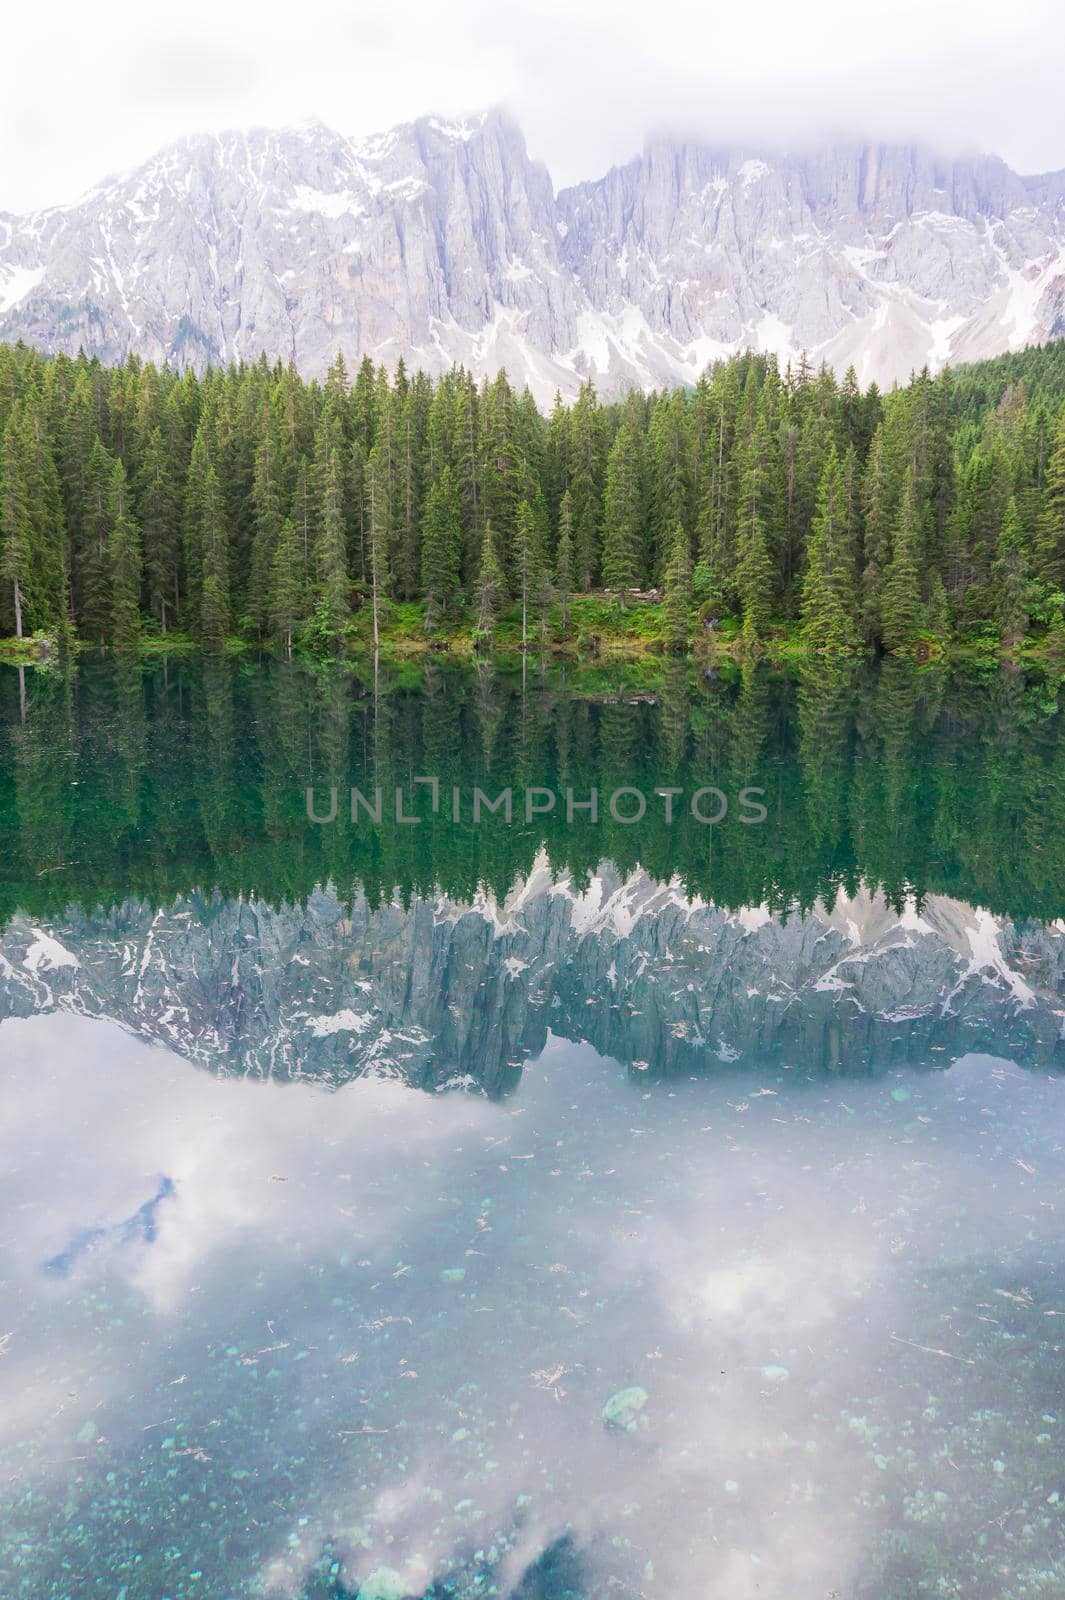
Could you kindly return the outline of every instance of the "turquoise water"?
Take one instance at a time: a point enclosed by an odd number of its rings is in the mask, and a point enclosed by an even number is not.
[[[0,1591],[5,1597],[534,1596],[1055,1597],[1065,1592],[1061,1031],[1064,940],[1054,777],[1060,768],[1057,702],[1045,683],[747,679],[666,684],[318,679],[271,667],[126,673],[89,661],[74,680],[0,678],[4,926],[0,939]],[[766,787],[766,825],[566,827],[555,818],[475,829],[429,813],[418,827],[322,827],[306,821],[304,788],[430,774],[456,781],[656,785],[665,764],[676,786]]]

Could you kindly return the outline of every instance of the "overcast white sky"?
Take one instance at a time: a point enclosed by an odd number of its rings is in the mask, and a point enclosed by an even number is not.
[[[333,0],[190,0],[160,8],[137,0],[64,0],[58,5],[21,3],[7,13],[0,34],[6,68],[0,106],[0,208],[17,210],[70,200],[111,171],[133,165],[179,134],[256,123],[279,124],[314,114],[348,134],[368,133],[427,112],[455,113],[503,103],[522,121],[532,153],[546,161],[558,187],[633,155],[651,129],[701,134],[723,142],[798,141],[825,130],[922,139],[947,149],[991,149],[1025,172],[1065,167],[1065,117],[1061,112],[1065,27],[1063,0],[727,0],[645,0],[637,6],[625,0],[382,0],[345,6]]]

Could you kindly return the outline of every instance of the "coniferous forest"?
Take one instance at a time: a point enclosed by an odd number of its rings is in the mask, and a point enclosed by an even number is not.
[[[84,356],[47,358],[22,345],[0,347],[0,637],[41,635],[127,650],[152,637],[183,636],[218,651],[235,639],[288,653],[373,647],[389,627],[432,640],[463,634],[477,649],[504,635],[530,649],[582,643],[591,593],[617,617],[642,607],[654,614],[657,646],[678,652],[711,635],[751,648],[783,638],[817,653],[907,652],[967,639],[1010,652],[1034,636],[1065,644],[1065,343],[930,377],[926,370],[887,395],[803,362],[782,371],[774,357],[749,352],[709,369],[693,387],[603,403],[588,380],[571,406],[558,400],[547,417],[502,374],[479,385],[461,368],[439,379],[361,364],[353,378],[339,354],[323,383],[303,381],[292,367],[267,362],[180,374],[132,359],[111,370]]]

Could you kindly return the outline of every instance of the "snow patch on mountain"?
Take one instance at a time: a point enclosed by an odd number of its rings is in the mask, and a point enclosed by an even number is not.
[[[7,312],[16,306],[36,288],[45,275],[45,269],[41,267],[26,267],[11,265],[0,267],[0,312]]]
[[[22,964],[27,970],[36,975],[43,971],[53,972],[65,967],[76,969],[81,966],[78,958],[47,933],[33,929],[33,940],[23,957]]]

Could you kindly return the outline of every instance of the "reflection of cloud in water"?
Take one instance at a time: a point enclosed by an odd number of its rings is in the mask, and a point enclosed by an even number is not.
[[[67,1497],[100,1548],[121,1548],[105,1474],[115,1472],[141,1549],[169,1541],[182,1560],[149,1573],[161,1594],[188,1568],[206,1572],[217,1592],[253,1594],[252,1573],[293,1594],[327,1547],[349,1578],[389,1565],[415,1590],[453,1563],[490,1568],[503,1594],[546,1549],[568,1535],[590,1574],[589,1593],[653,1593],[818,1599],[865,1566],[898,1497],[948,1488],[953,1512],[920,1527],[946,1550],[973,1541],[976,1503],[987,1522],[999,1491],[1016,1502],[1033,1493],[1019,1444],[1033,1432],[1024,1370],[1003,1400],[984,1303],[1050,1271],[1064,1158],[1050,1131],[1060,1085],[975,1057],[946,1073],[866,1083],[791,1085],[785,1068],[640,1090],[609,1060],[554,1039],[505,1105],[360,1079],[332,1095],[305,1086],[217,1081],[103,1023],[59,1017],[3,1025],[13,1110],[0,1137],[4,1214],[20,1220],[4,1241],[5,1279],[21,1292],[0,1380],[17,1402],[0,1412],[2,1466]],[[65,1282],[39,1273],[86,1225],[123,1232],[165,1172],[175,1191],[153,1214],[157,1237],[79,1253]],[[12,1536],[34,1532],[37,1562],[87,1559],[55,1513],[50,1528],[11,1518]],[[966,1459],[963,1420],[1001,1406],[1003,1473],[993,1475],[978,1440]],[[606,1400],[634,1384],[649,1396],[631,1433],[603,1426]],[[258,1530],[222,1551],[233,1518]],[[1023,1298],[994,1317],[1025,1315]]]
[[[140,1241],[154,1243],[158,1233],[158,1209],[161,1203],[174,1194],[174,1186],[170,1178],[164,1177],[152,1198],[144,1203],[132,1216],[117,1224],[79,1230],[64,1249],[43,1263],[43,1271],[54,1277],[66,1278],[77,1263],[89,1252],[99,1250],[109,1245],[116,1248]]]

